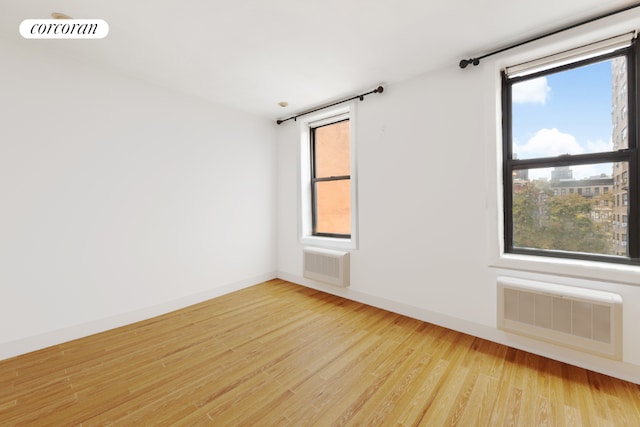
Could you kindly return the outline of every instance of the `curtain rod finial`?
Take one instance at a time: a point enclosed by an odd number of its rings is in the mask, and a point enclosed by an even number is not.
[[[466,68],[469,64],[473,64],[475,66],[479,65],[480,61],[480,59],[478,58],[471,58],[469,59],[462,59],[459,63],[459,67],[462,69]]]
[[[384,90],[385,89],[381,86],[378,86],[375,91],[377,93],[382,93]]]

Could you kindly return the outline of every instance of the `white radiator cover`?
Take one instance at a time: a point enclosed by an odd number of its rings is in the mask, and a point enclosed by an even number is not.
[[[622,297],[615,293],[509,277],[498,277],[498,325],[500,329],[617,360],[622,359]]]
[[[316,280],[333,285],[343,287],[348,287],[350,283],[350,261],[349,252],[339,251],[320,248],[305,247],[303,251],[303,276],[307,278]]]

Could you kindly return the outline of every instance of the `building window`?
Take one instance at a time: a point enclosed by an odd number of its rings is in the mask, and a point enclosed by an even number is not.
[[[312,209],[312,235],[319,236],[349,238],[351,234],[350,185],[350,121],[347,119],[311,128],[311,179]]]
[[[299,230],[301,244],[344,250],[357,250],[357,191],[355,153],[355,140],[354,133],[356,102],[351,102],[310,114],[298,119],[300,132],[300,183]]]
[[[627,182],[627,176],[636,178],[640,160],[637,148],[637,131],[626,118],[626,111],[636,112],[636,97],[628,91],[636,85],[635,63],[637,44],[630,41],[627,45],[604,51],[594,51],[570,63],[571,53],[507,68],[503,73],[502,101],[503,117],[504,252],[523,254],[627,263],[640,263],[640,217],[636,203],[640,198],[622,193],[621,180],[626,191],[638,193],[636,182]],[[616,252],[611,243],[612,239],[620,240],[620,233],[613,234],[613,214],[622,210],[632,220],[621,238],[629,243],[626,251]],[[565,187],[583,185],[576,193],[558,197],[556,188],[560,187],[560,194],[565,195]],[[513,175],[527,176],[514,185]],[[591,141],[613,141],[608,144],[592,144]],[[604,212],[594,213],[599,205],[606,207]],[[588,127],[580,117],[590,117]],[[615,103],[624,113],[617,114]],[[602,186],[604,195],[600,196],[600,188],[595,185]]]

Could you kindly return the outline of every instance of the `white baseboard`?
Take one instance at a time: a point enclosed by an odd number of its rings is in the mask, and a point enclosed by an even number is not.
[[[278,277],[274,271],[264,274],[221,286],[202,292],[157,305],[126,313],[81,324],[5,343],[0,343],[0,360],[6,359],[73,340],[144,320],[164,314],[217,297],[267,281]]]
[[[460,332],[542,356],[638,384],[640,384],[640,366],[623,362],[611,360],[547,343],[508,333],[493,327],[472,322],[462,319],[373,295],[349,288],[338,288],[285,272],[277,271],[277,277],[284,280],[331,294],[437,325]]]

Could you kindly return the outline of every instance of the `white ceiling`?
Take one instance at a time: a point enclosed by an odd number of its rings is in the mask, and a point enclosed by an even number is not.
[[[37,54],[42,47],[64,57],[90,61],[168,87],[272,119],[285,117],[331,100],[373,89],[380,83],[393,83],[439,67],[456,65],[460,59],[478,55],[524,38],[633,3],[625,0],[459,0],[444,1],[420,0],[225,0],[2,0],[0,19],[0,38],[21,45]],[[18,34],[18,26],[23,19],[50,18],[51,12],[61,12],[76,18],[105,19],[109,24],[111,33],[103,40],[25,40]],[[284,110],[276,104],[280,101],[290,102]]]

